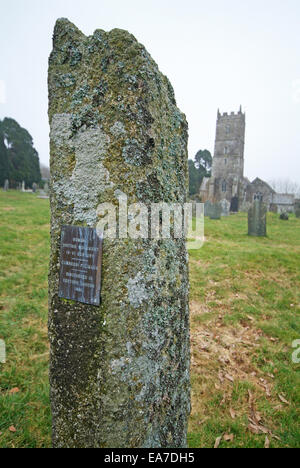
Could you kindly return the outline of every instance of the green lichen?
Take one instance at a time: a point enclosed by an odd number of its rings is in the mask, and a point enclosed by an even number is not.
[[[96,207],[101,203],[110,202],[117,206],[119,193],[126,193],[129,204],[141,201],[148,205],[160,202],[185,203],[187,193],[187,122],[177,107],[172,87],[143,46],[129,33],[118,29],[108,32],[97,30],[93,36],[85,37],[69,20],[61,19],[55,25],[53,50],[49,60],[49,119],[51,127],[51,253],[49,283],[49,334],[51,346],[51,395],[53,422],[53,443],[55,447],[182,447],[186,445],[187,419],[190,409],[189,380],[189,332],[187,256],[184,239],[153,240],[127,239],[105,240],[103,251],[101,307],[97,307],[66,301],[58,297],[60,254],[60,231],[63,224],[95,226],[97,222]]]

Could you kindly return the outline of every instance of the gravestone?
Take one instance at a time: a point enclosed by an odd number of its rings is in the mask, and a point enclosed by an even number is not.
[[[295,207],[295,212],[296,218],[300,218],[300,203],[296,202]]]
[[[213,203],[210,208],[210,214],[209,216],[211,220],[219,220],[221,219],[222,209],[221,203]]]
[[[119,227],[119,237],[105,233],[103,243],[98,225],[103,206],[112,209],[122,206],[126,195],[128,204],[144,203],[146,208],[158,202],[186,203],[188,176],[187,151],[187,125],[185,117],[177,107],[172,87],[144,47],[128,32],[117,29],[107,32],[98,29],[93,36],[85,37],[69,20],[61,19],[56,22],[52,51],[49,62],[49,108],[51,160],[51,254],[49,284],[49,335],[51,348],[50,381],[54,447],[136,448],[187,447],[187,419],[190,411],[188,273],[188,258],[184,238],[155,239],[126,237],[127,232]]]
[[[251,203],[246,201],[242,201],[240,206],[239,211],[242,212],[248,213],[249,210],[251,206]]]
[[[280,220],[289,220],[289,214],[286,212],[282,212],[280,215]]]
[[[248,212],[248,235],[253,236],[262,237],[267,235],[266,223],[267,215],[267,208],[265,204],[260,200],[256,199],[250,208]]]
[[[46,195],[50,194],[49,193],[49,184],[46,182],[43,189]]]
[[[8,191],[9,189],[9,180],[6,179],[4,183],[4,191]]]
[[[33,193],[36,193],[38,187],[36,183],[33,183],[32,185],[32,189]]]
[[[208,217],[209,217],[211,213],[212,205],[213,205],[212,202],[208,200],[208,201],[205,202],[204,207],[204,215]]]
[[[25,183],[23,180],[21,190],[23,192],[25,192]]]
[[[230,215],[230,207],[231,205],[229,201],[225,199],[224,199],[220,201],[221,209],[221,216],[223,216],[225,217]]]
[[[6,346],[4,340],[0,339],[0,364],[5,364],[6,362]]]

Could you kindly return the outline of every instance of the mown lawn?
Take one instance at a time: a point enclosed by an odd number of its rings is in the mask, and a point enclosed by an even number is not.
[[[278,215],[268,214],[268,238],[251,238],[247,236],[247,214],[241,213],[219,221],[205,220],[206,242],[202,249],[190,252],[191,307],[192,339],[192,384],[193,408],[189,430],[189,443],[191,447],[213,447],[216,442],[224,447],[300,447],[300,365],[292,362],[293,341],[300,338],[300,220],[292,216],[289,221],[280,221]]]
[[[293,341],[300,338],[300,220],[292,216],[288,222],[280,221],[276,215],[268,214],[268,239],[249,238],[246,234],[247,228],[246,214],[240,214],[217,221],[206,220],[206,242],[202,249],[190,252],[191,292],[193,413],[190,420],[189,435],[189,447],[214,447],[217,438],[220,447],[300,447],[299,405],[300,401],[300,364],[292,363]],[[5,340],[7,348],[7,363],[0,365],[0,447],[50,447],[50,416],[48,391],[47,292],[47,278],[49,247],[49,203],[30,194],[0,192],[0,339]]]
[[[47,304],[47,285],[49,246],[49,200],[38,199],[32,194],[13,192],[8,193],[0,192],[0,339],[5,340],[7,349],[7,364],[0,364],[0,447],[46,447],[50,445],[50,419],[48,379]],[[17,431],[12,433],[9,428]]]

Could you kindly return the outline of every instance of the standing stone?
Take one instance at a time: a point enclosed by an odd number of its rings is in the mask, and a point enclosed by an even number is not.
[[[260,200],[255,200],[248,212],[248,235],[253,236],[262,237],[267,235],[266,225],[267,209],[266,205]]]
[[[223,216],[225,217],[230,215],[230,207],[231,205],[229,201],[225,199],[224,199],[220,201],[221,209],[221,216]]]
[[[7,178],[4,183],[4,191],[8,191],[9,189],[9,181]]]
[[[221,219],[222,209],[221,203],[215,203],[211,205],[210,210],[210,219],[213,220],[219,220]]]
[[[129,204],[142,202],[147,206],[160,202],[184,203],[187,198],[188,171],[187,158],[187,125],[185,117],[177,107],[172,87],[143,46],[128,32],[116,28],[108,33],[98,29],[93,36],[86,37],[66,19],[59,19],[55,25],[53,50],[49,62],[49,118],[51,129],[51,256],[49,282],[49,335],[51,347],[50,378],[54,447],[91,447],[122,448],[185,447],[187,443],[187,421],[190,409],[188,275],[188,258],[184,239],[103,239],[101,307],[59,298],[60,241],[62,225],[97,227],[97,206],[103,203],[111,203],[117,207],[122,194],[127,194]]]

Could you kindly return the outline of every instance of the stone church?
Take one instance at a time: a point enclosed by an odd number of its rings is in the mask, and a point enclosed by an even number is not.
[[[204,178],[200,188],[200,195],[203,202],[209,200],[213,202],[218,202],[225,199],[230,202],[232,212],[243,211],[247,211],[254,199],[261,199],[266,204],[269,210],[277,212],[286,211],[293,211],[295,202],[294,195],[286,194],[278,194],[264,181],[258,178],[251,182],[244,175],[244,157],[245,135],[245,114],[240,106],[238,113],[231,112],[231,114],[218,112],[217,121],[216,136],[211,178]]]

